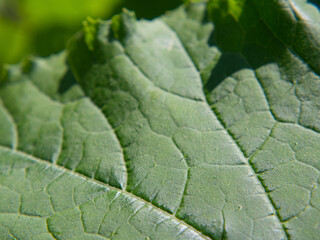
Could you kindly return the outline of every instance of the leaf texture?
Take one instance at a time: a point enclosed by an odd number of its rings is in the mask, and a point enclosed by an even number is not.
[[[268,16],[256,10],[263,7],[278,14],[279,19],[285,18],[298,9],[308,9],[301,16],[308,16],[318,22],[318,14],[308,2],[288,1],[288,9],[276,1],[272,6],[266,1],[228,1],[230,5],[223,5],[226,1],[209,1],[208,10],[215,26],[209,21],[205,3],[190,3],[153,21],[137,20],[131,12],[126,11],[109,21],[87,19],[84,30],[70,41],[67,52],[44,59],[31,58],[18,65],[9,67],[0,86],[0,163],[0,234],[5,239],[316,239],[319,234],[320,205],[319,176],[320,155],[319,114],[319,67],[316,63],[317,53],[310,60],[301,45],[291,39],[293,32],[280,31]],[[301,41],[310,41],[305,50],[319,53],[315,38],[309,32],[316,33],[318,25],[290,17],[288,22],[307,35]],[[233,39],[226,39],[224,28],[233,34]],[[72,73],[65,64],[67,56]],[[211,37],[214,32],[217,46]]]

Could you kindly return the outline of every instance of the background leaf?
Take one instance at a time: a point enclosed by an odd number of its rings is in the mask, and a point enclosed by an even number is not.
[[[59,52],[64,49],[69,38],[77,31],[81,28],[81,23],[89,16],[95,18],[109,18],[113,15],[120,12],[123,7],[137,11],[138,17],[150,19],[160,15],[167,10],[177,7],[183,1],[177,0],[148,1],[144,0],[93,0],[89,1],[83,0],[70,0],[66,1],[58,0],[50,0],[46,1],[36,0],[0,0],[0,35],[3,36],[0,40],[0,66],[5,63],[16,63],[23,57],[32,54],[43,56]]]

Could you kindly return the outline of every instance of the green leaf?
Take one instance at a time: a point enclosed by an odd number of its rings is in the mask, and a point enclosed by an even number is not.
[[[319,198],[320,138],[320,85],[319,32],[320,15],[315,6],[305,1],[257,1],[253,0],[233,1],[209,1],[209,13],[215,24],[217,44],[224,52],[212,74],[206,88],[209,93],[208,98],[215,112],[225,127],[237,142],[264,187],[288,238],[293,239],[317,239],[319,235]],[[227,29],[230,35],[226,34]]]
[[[122,0],[71,0],[67,1],[61,0],[49,0],[45,1],[33,0],[0,0],[0,35],[3,36],[0,40],[0,65],[7,63],[15,63],[28,54],[33,53],[39,54],[45,56],[54,52],[58,52],[65,48],[67,40],[81,27],[81,22],[88,16],[95,17],[109,17],[120,9],[123,2]]]
[[[257,10],[265,2],[269,13],[285,19],[288,12],[264,1],[221,1],[210,1],[208,9],[215,26],[207,19],[206,6],[202,3],[190,3],[153,21],[136,20],[134,14],[126,11],[109,21],[89,21],[81,32],[70,41],[68,52],[46,58],[30,58],[19,65],[7,67],[0,84],[0,234],[5,239],[315,239],[319,236],[320,202],[319,180],[320,150],[320,99],[318,67],[313,61],[319,56],[315,53],[311,59],[285,33],[274,29],[273,22]],[[309,3],[294,2],[299,9],[312,9],[303,14],[317,21],[318,15]],[[305,45],[306,51],[320,52],[313,43],[317,37],[310,36],[305,32],[309,37]],[[317,25],[301,22],[309,32],[317,32]],[[67,56],[73,76],[65,62]],[[226,38],[225,33],[232,33],[234,38]],[[214,45],[213,34],[220,50]]]

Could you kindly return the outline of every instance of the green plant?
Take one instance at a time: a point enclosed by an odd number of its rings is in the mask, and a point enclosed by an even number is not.
[[[0,65],[7,63],[15,63],[27,54],[34,53],[38,55],[43,56],[61,51],[65,46],[66,41],[81,27],[82,20],[88,16],[97,17],[111,17],[122,2],[121,0],[94,0],[90,1],[82,0],[70,0],[66,1],[58,0],[48,0],[44,1],[34,0],[0,0],[0,35],[2,36],[0,40]]]
[[[320,192],[319,188],[320,146],[320,68],[319,31],[320,15],[315,6],[305,1],[231,0],[211,0],[208,4],[198,1],[187,3],[178,9],[152,21],[136,20],[133,13],[126,11],[108,21],[88,19],[84,25],[84,30],[71,39],[67,51],[47,58],[30,58],[3,71],[0,90],[0,235],[6,239],[317,239],[320,234]]]

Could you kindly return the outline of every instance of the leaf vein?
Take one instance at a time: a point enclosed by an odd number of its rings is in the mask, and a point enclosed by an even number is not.
[[[18,150],[14,150],[10,148],[4,146],[0,146],[0,149],[7,151],[10,151],[14,153],[27,158],[37,163],[43,163],[51,166],[78,177],[101,186],[103,186],[107,189],[112,190],[114,190],[118,192],[131,197],[140,201],[154,209],[155,209],[166,216],[180,223],[193,231],[205,239],[209,239],[209,237],[198,230],[184,221],[171,214],[164,210],[156,206],[142,198],[139,197],[125,190],[121,189],[111,186],[106,183],[91,178],[79,173],[66,168],[62,166],[56,164],[36,157],[24,152]]]
[[[278,213],[270,197],[266,191],[266,188],[261,181],[257,176],[257,172],[256,174],[254,167],[250,164],[249,160],[247,164],[250,167],[254,174],[256,178],[264,190],[265,192],[265,194],[273,207],[275,212],[277,213],[277,219],[282,227],[282,229],[288,238],[289,239],[287,230],[284,227],[281,223]],[[242,153],[244,152],[241,146],[237,141],[234,136],[226,126],[224,122],[214,108],[211,108],[209,102],[207,98],[206,97],[206,102],[209,107],[213,112],[216,117],[224,128],[225,130],[228,134],[233,140],[236,144]],[[184,48],[186,53],[196,69],[199,71],[199,70],[191,57],[184,44],[181,40],[178,35],[175,31],[174,29],[170,28],[173,32],[175,32],[179,39],[181,44]]]

